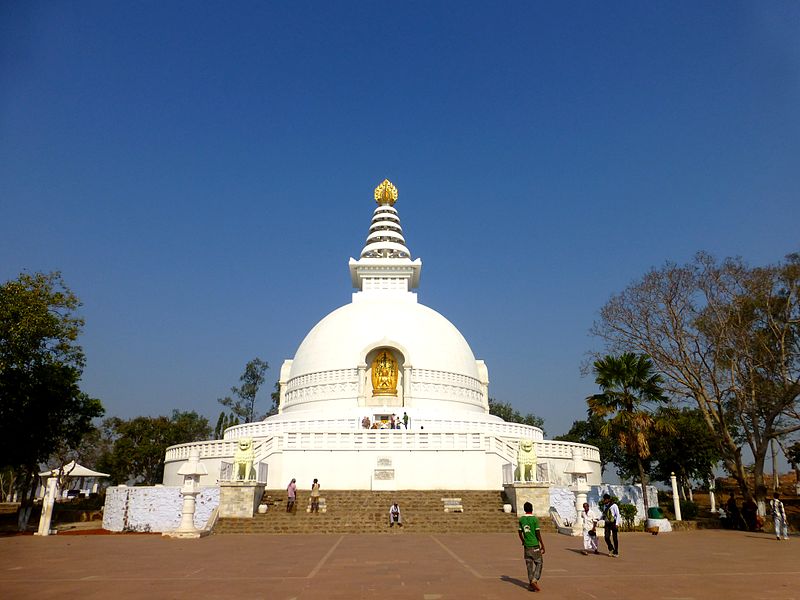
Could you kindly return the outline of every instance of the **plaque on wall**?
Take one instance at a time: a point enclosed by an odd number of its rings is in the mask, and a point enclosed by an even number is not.
[[[394,480],[394,469],[374,469],[374,480],[387,481]]]
[[[392,459],[389,457],[381,457],[377,459],[377,466],[380,468],[391,468],[392,466]]]

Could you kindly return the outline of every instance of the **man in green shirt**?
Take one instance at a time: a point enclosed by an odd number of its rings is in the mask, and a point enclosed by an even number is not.
[[[531,502],[525,502],[523,506],[525,514],[519,518],[519,524],[518,535],[524,549],[524,557],[527,568],[529,583],[529,588],[532,592],[541,590],[538,584],[541,575],[543,564],[543,557],[545,550],[540,530],[538,519],[532,514],[533,508]]]

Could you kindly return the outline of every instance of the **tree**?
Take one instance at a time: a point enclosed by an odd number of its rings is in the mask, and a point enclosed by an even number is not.
[[[84,351],[77,343],[84,321],[75,314],[81,303],[77,296],[66,286],[59,272],[24,274],[0,286],[0,462],[15,472],[17,487],[23,494],[23,506],[19,513],[19,527],[26,528],[34,491],[33,481],[41,464],[60,446],[77,447],[85,433],[92,428],[92,420],[104,413],[101,402],[83,393],[78,385],[85,363]]]
[[[587,420],[574,421],[569,431],[565,434],[554,438],[557,441],[565,441],[586,444],[599,448],[601,467],[601,472],[605,472],[607,464],[617,464],[620,468],[623,464],[623,453],[619,453],[619,445],[609,436],[603,435],[602,431],[606,420],[596,415],[590,415]],[[618,475],[623,478],[622,470],[618,468]]]
[[[265,374],[269,367],[268,363],[257,357],[247,363],[244,372],[240,378],[241,386],[230,388],[235,399],[230,396],[218,399],[219,403],[230,409],[237,418],[246,423],[256,421],[255,405],[258,391],[265,380]],[[263,419],[263,416],[258,418]]]
[[[655,464],[652,469],[653,479],[669,484],[671,473],[675,473],[684,494],[693,479],[705,479],[709,477],[713,466],[721,459],[716,441],[705,425],[702,415],[698,409],[685,407],[684,408],[671,407],[659,407],[655,415],[656,419],[669,422],[674,430],[671,435],[652,435],[650,441],[651,456]]]
[[[170,446],[209,439],[212,430],[207,419],[194,412],[185,412],[173,410],[172,415],[155,417],[141,416],[126,420],[115,417],[105,420],[103,424],[105,435],[111,444],[111,451],[100,460],[99,468],[108,472],[115,483],[153,485],[161,483],[163,478],[165,451]]]
[[[280,400],[280,381],[276,381],[273,390],[270,395],[273,404],[271,408],[268,412],[266,416],[270,416],[278,414],[279,410]]]
[[[782,442],[780,445],[783,452],[795,472],[796,483],[800,485],[800,441],[796,441],[787,448]]]
[[[700,252],[691,263],[681,266],[670,263],[659,269],[655,269],[614,297],[602,308],[600,320],[591,328],[594,334],[605,340],[609,351],[633,351],[648,354],[664,378],[665,389],[676,397],[694,400],[708,430],[714,437],[725,468],[736,479],[744,497],[753,498],[753,488],[761,495],[765,462],[771,438],[780,439],[800,429],[797,401],[800,391],[800,255],[790,255],[784,263],[758,268],[749,268],[739,259],[730,259],[720,262]],[[750,487],[742,458],[742,444],[748,446],[754,458],[754,488]]]
[[[221,411],[214,431],[214,439],[223,439],[225,430],[228,428],[240,423],[232,413],[226,413],[225,411]]]
[[[532,413],[523,415],[509,403],[499,401],[493,398],[489,398],[489,413],[499,417],[507,422],[524,424],[539,428],[544,432],[544,420]]]
[[[607,418],[601,430],[604,436],[613,436],[636,462],[638,469],[638,477],[642,488],[645,513],[649,507],[646,488],[645,460],[650,457],[649,433],[654,430],[665,430],[667,425],[655,419],[648,409],[650,405],[668,401],[661,388],[661,378],[654,370],[653,363],[647,356],[624,353],[619,356],[610,355],[594,362],[593,369],[596,376],[596,382],[603,392],[587,397],[590,415]]]

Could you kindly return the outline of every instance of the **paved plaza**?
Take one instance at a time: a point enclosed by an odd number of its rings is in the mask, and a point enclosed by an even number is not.
[[[0,598],[90,598],[238,598],[280,600],[379,598],[403,598],[429,600],[529,597],[521,547],[513,530],[506,534],[416,534],[404,532],[387,535],[219,535],[197,540],[175,540],[153,535],[58,535],[46,538],[26,536],[0,538]],[[546,552],[542,588],[537,597],[577,599],[643,598],[657,600],[800,599],[800,538],[778,542],[768,535],[716,530],[651,535],[640,533],[622,534],[620,559],[579,554],[580,539],[551,534],[545,536]]]

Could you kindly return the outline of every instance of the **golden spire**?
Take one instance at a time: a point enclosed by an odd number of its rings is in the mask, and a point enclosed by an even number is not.
[[[387,205],[392,206],[396,201],[398,197],[398,193],[397,188],[387,179],[385,179],[379,186],[375,188],[374,195],[375,201],[380,205]]]

